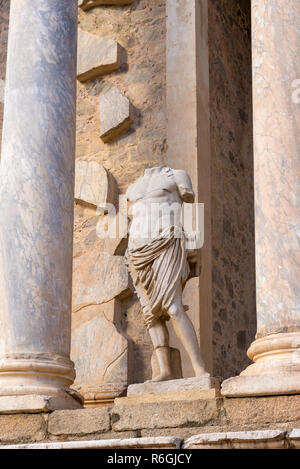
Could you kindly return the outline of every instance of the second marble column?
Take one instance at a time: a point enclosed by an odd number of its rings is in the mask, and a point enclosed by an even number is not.
[[[299,53],[300,41],[299,31],[300,17],[300,0],[252,0],[253,60],[253,81],[254,149],[256,263],[257,324],[258,328],[256,339],[249,348],[248,355],[254,362],[238,377],[225,381],[222,387],[224,395],[233,396],[282,394],[291,394],[300,393],[300,140],[299,136],[300,112],[299,104],[294,98],[294,82],[299,79],[300,67]]]

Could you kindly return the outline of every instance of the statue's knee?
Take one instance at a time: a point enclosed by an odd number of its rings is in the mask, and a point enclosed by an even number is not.
[[[179,307],[181,306],[174,304],[170,306],[169,311],[168,311],[171,318],[171,319],[175,319],[178,318],[181,313],[182,308]]]

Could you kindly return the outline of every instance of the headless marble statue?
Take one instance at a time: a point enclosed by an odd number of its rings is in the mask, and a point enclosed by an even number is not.
[[[188,252],[186,248],[186,236],[180,222],[181,207],[183,202],[190,203],[194,202],[194,194],[190,178],[184,170],[176,170],[166,167],[155,167],[144,171],[144,175],[129,187],[126,194],[131,207],[132,220],[129,231],[129,242],[125,257],[127,266],[130,273],[143,310],[145,320],[156,354],[160,371],[158,375],[153,377],[152,381],[165,381],[173,378],[171,370],[169,336],[166,321],[171,319],[176,334],[186,350],[191,360],[194,371],[197,377],[207,374],[204,367],[194,328],[184,309],[182,302],[182,292],[189,275]]]

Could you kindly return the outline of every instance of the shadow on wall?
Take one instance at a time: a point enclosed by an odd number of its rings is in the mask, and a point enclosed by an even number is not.
[[[212,163],[212,225],[213,247],[213,362],[214,374],[226,378],[240,373],[249,362],[246,352],[256,333],[255,272],[253,165],[252,91],[251,38],[251,0],[209,0],[210,91],[211,135]]]

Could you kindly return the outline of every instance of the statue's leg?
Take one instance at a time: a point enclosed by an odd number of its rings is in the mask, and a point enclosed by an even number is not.
[[[149,332],[156,354],[159,366],[160,371],[159,375],[155,376],[151,381],[157,382],[160,381],[164,381],[172,379],[171,363],[170,356],[169,339],[169,335],[167,327],[165,322],[158,321],[149,328]]]
[[[170,316],[175,332],[177,336],[183,345],[191,360],[194,371],[196,376],[202,376],[206,374],[205,367],[201,354],[198,343],[194,327],[192,323],[184,310],[182,303],[182,291],[180,287],[176,296],[176,297],[170,307],[168,312]]]

